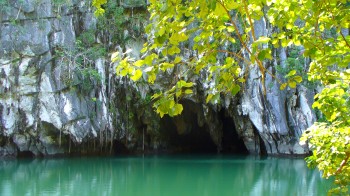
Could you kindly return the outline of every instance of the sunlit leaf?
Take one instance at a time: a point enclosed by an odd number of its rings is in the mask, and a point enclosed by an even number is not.
[[[185,90],[185,94],[189,95],[187,94],[193,94],[193,90],[189,89],[187,89]]]
[[[135,62],[135,66],[139,67],[143,65],[144,63],[144,61],[143,60],[139,60]]]
[[[302,78],[301,76],[296,76],[292,79],[294,79],[294,81],[298,82],[296,83],[301,83],[303,79]]]
[[[280,85],[280,90],[284,90],[287,86],[289,84],[286,83],[284,83]]]
[[[132,74],[134,75],[129,78],[132,79],[134,81],[136,81],[140,79],[142,75],[142,71],[140,70],[136,70],[134,74]]]
[[[209,100],[210,102],[213,96],[213,94],[208,94],[207,98],[206,99],[206,103],[209,103]]]
[[[234,86],[231,90],[231,94],[234,95],[236,95],[240,90],[240,86],[238,85],[234,85]]]
[[[285,77],[287,78],[295,75],[296,74],[296,70],[291,70]]]
[[[296,82],[293,81],[289,81],[288,84],[289,87],[292,88],[296,88]]]

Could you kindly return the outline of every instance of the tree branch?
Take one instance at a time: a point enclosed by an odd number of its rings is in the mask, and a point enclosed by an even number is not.
[[[335,173],[335,175],[336,175],[342,172],[343,167],[346,165],[350,157],[350,153],[346,153],[346,157],[345,158],[341,163],[339,167]]]
[[[250,55],[254,57],[258,65],[261,75],[261,79],[263,91],[263,94],[266,95],[265,79],[265,75],[266,69],[263,65],[263,63],[257,58],[255,54],[253,54],[243,40],[238,28],[236,24],[233,20],[228,9],[226,7],[222,1],[218,0],[217,1],[225,10],[230,19],[230,21],[235,30],[238,37],[243,46],[247,51]],[[252,29],[255,27],[250,24],[250,25]],[[248,16],[249,16],[248,12],[247,15]],[[253,30],[252,31],[253,33]]]

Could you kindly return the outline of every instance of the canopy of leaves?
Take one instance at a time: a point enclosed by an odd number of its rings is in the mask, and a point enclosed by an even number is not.
[[[105,12],[105,11],[102,7],[102,5],[107,3],[107,0],[92,0],[92,7],[93,5],[96,9],[95,12],[95,16],[99,16],[104,14]]]
[[[188,74],[205,75],[206,81],[210,83],[206,101],[216,103],[221,94],[237,94],[241,89],[240,83],[245,81],[245,76],[252,66],[257,66],[260,71],[261,86],[265,95],[265,75],[269,74],[279,82],[281,91],[287,87],[294,88],[302,81],[302,77],[296,75],[297,71],[292,69],[282,81],[269,72],[264,63],[272,58],[272,49],[282,47],[299,47],[303,49],[303,56],[311,59],[310,68],[308,74],[309,80],[318,81],[322,84],[323,90],[315,97],[316,101],[312,107],[319,109],[327,119],[327,123],[316,123],[303,135],[302,140],[309,143],[313,154],[308,160],[311,165],[316,165],[323,173],[324,177],[335,176],[335,183],[340,186],[331,191],[341,193],[348,193],[350,144],[349,139],[350,107],[349,92],[350,38],[349,34],[350,22],[350,3],[345,0],[330,0],[324,1],[304,0],[195,0],[190,1],[176,0],[150,0],[149,10],[151,22],[147,28],[148,40],[143,49],[143,58],[139,60],[128,58],[126,54],[121,55],[117,54],[113,55],[112,61],[119,63],[117,70],[117,75],[128,76],[135,81],[142,78],[153,84],[160,72],[177,69],[177,74],[174,82],[167,91],[153,95],[155,110],[162,116],[166,114],[173,116],[181,113],[183,108],[178,102],[182,96],[193,93],[190,89],[193,85],[192,81],[186,81]],[[273,33],[264,35],[256,35],[254,24],[262,20],[267,23],[269,28],[273,29]],[[184,50],[194,51],[189,56]],[[97,14],[99,10],[102,0],[97,6]]]

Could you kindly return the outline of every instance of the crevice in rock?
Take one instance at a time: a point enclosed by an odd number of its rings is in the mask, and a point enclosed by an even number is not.
[[[200,127],[197,122],[196,114],[192,112],[188,112],[189,108],[185,108],[186,111],[181,115],[177,117],[173,118],[166,116],[161,119],[161,129],[164,140],[168,142],[169,146],[169,151],[183,153],[213,153],[217,152],[217,145],[213,141],[208,131],[206,131],[205,127]]]
[[[7,144],[6,137],[0,134],[0,147],[3,147]]]
[[[174,117],[164,116],[160,122],[160,134],[161,136],[160,141],[165,141],[167,145],[167,151],[171,152],[186,153],[215,153],[248,154],[249,152],[241,136],[237,132],[233,118],[229,117],[224,109],[217,112],[213,110],[208,115],[212,116],[202,122],[200,116],[204,115],[201,105],[189,100],[183,100],[182,103],[184,107],[183,113],[179,116]],[[216,137],[219,137],[218,143],[214,141]],[[213,122],[209,122],[209,119],[217,119]],[[212,125],[215,123],[214,127],[208,125]]]
[[[249,153],[245,145],[243,140],[237,133],[233,119],[229,117],[226,115],[224,110],[221,110],[219,113],[220,118],[222,122],[223,127],[222,128],[223,133],[222,144],[222,153],[226,153],[243,154],[247,154]]]
[[[33,152],[29,151],[19,151],[18,149],[18,152],[17,157],[22,158],[34,158],[35,156]]]
[[[256,143],[259,147],[259,151],[260,149],[259,154],[262,155],[266,155],[268,154],[267,151],[265,144],[261,136],[255,126],[253,126],[255,138],[256,139]]]
[[[112,153],[116,155],[123,154],[128,154],[130,153],[126,146],[120,141],[118,140],[114,140],[113,143],[113,151]]]

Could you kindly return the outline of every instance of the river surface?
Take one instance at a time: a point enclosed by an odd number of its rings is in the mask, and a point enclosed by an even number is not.
[[[246,196],[250,195],[255,196],[292,196],[325,195],[331,182],[321,179],[318,171],[308,169],[303,159],[294,159],[248,156],[206,155],[147,156],[78,158],[34,159],[0,160],[0,196],[30,196],[45,195],[52,196],[56,195],[61,196],[65,195],[70,196],[110,196],[126,196],[130,195],[137,196],[221,196],[227,195],[234,196]]]

